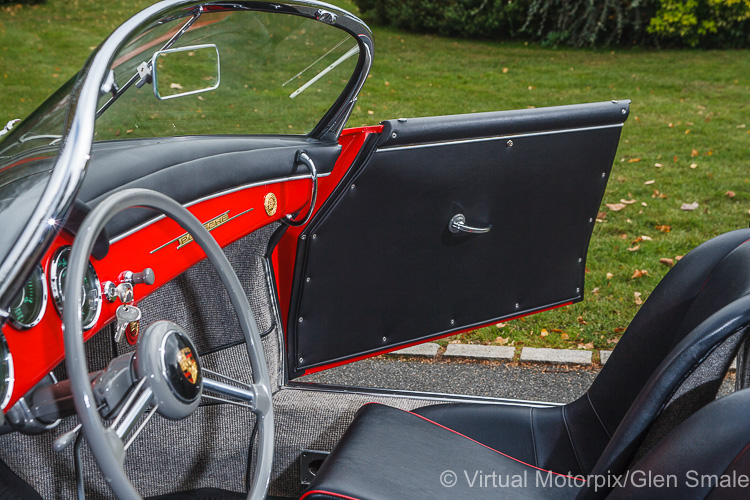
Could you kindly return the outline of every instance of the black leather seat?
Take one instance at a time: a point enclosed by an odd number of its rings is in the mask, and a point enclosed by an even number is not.
[[[698,411],[675,429],[624,474],[605,476],[588,476],[584,479],[552,474],[507,457],[479,443],[413,413],[377,404],[364,406],[342,439],[346,445],[326,460],[310,489],[302,496],[304,500],[385,498],[392,499],[486,498],[555,499],[574,498],[586,485],[612,500],[635,499],[747,499],[750,478],[750,388],[715,401]],[[607,481],[615,487],[611,490],[596,486]],[[436,443],[441,443],[443,453],[435,453]]]
[[[449,404],[424,407],[415,411],[410,420],[423,417],[532,466],[568,475],[592,475],[619,474],[644,455],[682,421],[713,400],[732,359],[740,348],[750,323],[750,229],[730,232],[706,242],[685,256],[664,278],[637,314],[593,384],[581,398],[564,406],[541,408],[495,405]],[[439,456],[451,457],[457,449],[427,436],[436,430],[412,429],[415,435],[425,435],[427,446],[405,448],[406,441],[378,436],[372,411],[382,417],[383,410],[369,404],[358,415],[351,432],[347,433],[326,461],[310,490],[325,488],[353,498],[389,498],[409,481],[409,468],[395,469],[393,464],[404,458],[415,464]],[[526,494],[539,499],[551,491],[564,498],[571,494],[580,498],[603,498],[610,490],[608,486],[592,488],[588,483],[575,491],[526,489]],[[364,470],[381,482],[386,475],[395,489],[358,490],[350,488],[355,474],[364,475]],[[389,427],[408,426],[401,414]],[[442,488],[442,496],[461,496],[458,491]],[[406,498],[435,498],[434,494],[410,495]],[[469,470],[458,460],[452,460],[453,467]],[[346,457],[348,466],[341,468],[339,457]],[[368,461],[371,469],[361,467]],[[374,451],[358,453],[367,448]]]

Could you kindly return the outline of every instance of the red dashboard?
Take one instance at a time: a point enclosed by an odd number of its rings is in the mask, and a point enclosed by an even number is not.
[[[110,281],[117,284],[120,274],[127,270],[135,272],[151,267],[155,273],[155,283],[151,285],[140,284],[134,287],[136,303],[204,258],[204,254],[199,246],[185,237],[185,231],[171,219],[161,218],[110,244],[109,252],[102,260],[91,259],[101,284]],[[213,226],[212,234],[218,243],[223,247],[286,215],[303,209],[310,200],[310,180],[302,179],[267,184],[227,193],[192,205],[188,208],[204,225]],[[8,323],[2,328],[13,359],[14,381],[11,396],[5,408],[9,408],[65,358],[61,331],[62,321],[53,299],[49,296],[40,322],[29,329],[21,330]],[[342,150],[331,174],[319,179],[317,210],[323,204],[351,165],[367,136],[382,131],[381,126],[344,130],[339,139]],[[303,228],[292,227],[287,231],[274,252],[272,260],[276,277],[282,316],[285,321],[288,310],[297,239]],[[111,302],[103,297],[100,316],[92,328],[84,332],[84,338],[88,339],[114,320],[119,301]],[[50,263],[59,249],[73,243],[73,237],[66,231],[61,231],[40,262],[47,280],[50,275]],[[276,201],[276,210],[265,208],[268,193],[274,193]]]

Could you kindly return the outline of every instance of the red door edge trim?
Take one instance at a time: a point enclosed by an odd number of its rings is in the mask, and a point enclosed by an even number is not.
[[[372,126],[368,126],[349,128],[342,130],[340,136],[354,135],[361,133],[381,133],[384,127],[383,125],[376,125]]]
[[[353,497],[341,494],[326,491],[322,490],[310,490],[312,491],[305,492],[299,500],[304,500],[308,496],[314,494],[321,494],[331,496],[342,499],[347,500],[360,500],[360,499]]]
[[[495,321],[485,324],[428,338],[421,340],[390,347],[370,353],[339,361],[315,367],[310,368],[304,371],[303,376],[315,373],[347,364],[377,356],[431,341],[471,331],[489,326],[496,323]],[[523,317],[555,309],[573,304],[573,300],[564,303],[541,309],[531,311],[512,317],[503,319],[502,321],[509,321]]]

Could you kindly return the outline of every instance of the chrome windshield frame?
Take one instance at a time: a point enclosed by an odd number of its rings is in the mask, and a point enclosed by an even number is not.
[[[363,21],[338,7],[314,0],[299,0],[275,2],[254,2],[250,1],[212,2],[189,0],[163,0],[143,10],[123,23],[97,48],[84,65],[72,90],[59,153],[47,185],[26,226],[8,255],[0,264],[0,324],[7,315],[8,307],[19,291],[24,277],[29,274],[60,229],[63,220],[67,215],[81,186],[92,150],[96,115],[100,94],[116,54],[139,29],[172,18],[182,10],[180,17],[189,15],[196,8],[202,6],[220,9],[264,11],[303,16],[334,26],[352,35],[360,46],[359,62],[353,76],[337,100],[309,135],[313,140],[336,141],[356,102],[356,98],[366,79],[372,64],[373,42],[371,31]]]

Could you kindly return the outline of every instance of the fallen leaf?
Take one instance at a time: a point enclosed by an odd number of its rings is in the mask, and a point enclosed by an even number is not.
[[[549,335],[549,333],[546,329],[542,329],[540,333],[541,337],[545,337]]]
[[[639,278],[648,275],[648,271],[644,269],[638,270],[640,269],[636,269],[632,276],[631,275],[631,279],[635,278]]]
[[[695,163],[691,163],[689,167],[692,169],[698,168],[696,167],[699,166]]]
[[[601,211],[603,212],[597,212],[597,219],[605,219],[607,216],[608,212]]]
[[[692,149],[691,153],[691,157],[696,157],[700,155],[699,151],[695,149]]]
[[[736,195],[736,193],[735,192],[730,190],[731,191],[728,191],[724,194],[730,198],[734,198]]]
[[[655,183],[655,180],[648,180],[643,183],[646,185],[650,185]]]
[[[506,322],[500,322],[502,323],[497,323],[496,326],[498,328],[502,328],[508,325],[507,324]]]
[[[453,340],[449,341],[449,344],[457,344],[461,342],[460,340],[456,339],[457,340]]]
[[[577,319],[578,323],[584,325],[588,324],[587,323],[583,318],[582,316],[578,316]]]
[[[592,290],[591,294],[597,294],[599,293],[599,289],[598,287],[593,289]]]
[[[620,333],[625,331],[625,328],[623,327],[616,327],[614,330],[615,333]],[[610,338],[610,343],[612,343],[611,340]],[[617,341],[616,339],[615,342]]]
[[[505,345],[508,341],[508,339],[503,337],[498,336],[498,337],[495,338],[495,343],[496,343],[500,345]]]
[[[643,241],[652,241],[652,239],[651,237],[646,235],[642,235],[641,237]]]
[[[636,203],[637,200],[633,199],[628,200],[622,199],[620,199],[620,202],[624,204],[628,205]]]
[[[606,272],[606,278],[608,279],[612,279],[614,275],[613,274],[608,272],[607,274]]]
[[[374,111],[372,110],[368,110],[367,113],[368,111],[368,115],[374,115]]]
[[[628,238],[628,235],[625,233],[621,233],[619,237],[624,240]]]
[[[635,245],[635,246],[627,248],[628,251],[633,252],[637,251],[641,248],[640,247],[639,245]]]
[[[660,258],[660,263],[671,267],[672,266],[674,265],[674,259],[668,258]]]
[[[699,207],[699,203],[695,202],[691,203],[683,203],[680,208],[684,211],[691,211],[695,210]]]
[[[590,343],[587,343],[583,346],[587,349],[593,349],[593,342],[588,342]]]
[[[691,134],[689,133],[691,132],[690,129],[686,129],[685,131],[685,135]]]
[[[181,90],[184,88],[179,83],[173,82],[171,83],[170,84],[170,88],[173,89]]]
[[[660,163],[656,163],[655,162],[654,167],[658,168],[662,168],[663,166],[664,165]]]
[[[569,339],[569,335],[566,333],[561,333],[560,337],[561,337],[562,340],[566,340]]]
[[[648,206],[646,202],[641,202],[641,205],[645,207]]]
[[[671,230],[671,226],[665,225],[658,225],[654,227],[661,232],[665,233],[669,233]]]
[[[682,255],[676,255],[675,257],[675,261],[677,261],[681,260],[684,256]]]
[[[641,292],[634,292],[634,300],[636,305],[640,305],[643,304],[643,300],[641,298]]]
[[[641,237],[637,237],[633,240],[632,244],[634,244],[639,243],[643,241],[643,238]]]
[[[554,328],[550,330],[553,332],[558,333],[562,333],[562,330],[560,329],[556,329]]]
[[[640,162],[641,160],[641,158],[632,158],[628,160],[628,163],[633,163]]]
[[[612,204],[608,203],[605,205],[612,211],[619,211],[625,208],[627,205],[623,203],[616,203]]]
[[[619,342],[619,338],[613,338],[615,337],[608,339],[607,342],[611,344],[616,344]],[[618,330],[620,331],[624,331],[624,329],[620,329],[622,328],[618,329],[615,329],[615,331],[619,333]]]
[[[669,128],[673,128],[673,123],[670,122],[668,125]]]
[[[504,73],[508,73],[509,69],[507,67],[503,67],[502,72],[502,73],[506,74]]]

